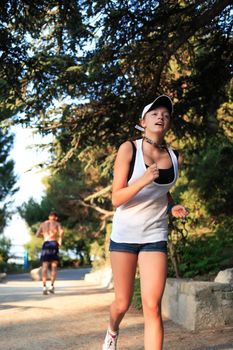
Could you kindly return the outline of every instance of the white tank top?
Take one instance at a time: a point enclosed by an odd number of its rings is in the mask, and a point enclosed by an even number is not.
[[[117,208],[113,218],[111,238],[114,242],[131,243],[149,243],[167,240],[168,225],[167,204],[168,204],[167,193],[174,184],[178,176],[178,163],[176,155],[171,148],[167,148],[169,153],[174,167],[174,178],[172,182],[168,184],[159,184],[154,181],[141,190],[130,200]],[[146,170],[146,166],[144,161],[142,147],[142,139],[136,140],[136,157],[133,172],[128,184],[132,183],[144,174]]]

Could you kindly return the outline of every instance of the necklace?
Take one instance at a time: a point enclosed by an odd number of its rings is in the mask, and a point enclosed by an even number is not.
[[[157,148],[162,149],[166,148],[166,146],[167,148],[166,143],[160,144],[158,144],[152,140],[145,136],[143,136],[143,139],[150,144]]]

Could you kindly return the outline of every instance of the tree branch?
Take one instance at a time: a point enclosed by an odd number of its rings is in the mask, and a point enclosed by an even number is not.
[[[99,206],[92,204],[88,204],[82,200],[80,199],[76,201],[76,202],[85,207],[91,208],[102,214],[104,214],[104,218],[102,219],[107,219],[105,218],[113,216],[114,212],[114,211],[105,210],[105,209],[99,207]]]
[[[90,195],[83,200],[85,201],[89,201],[93,199],[97,198],[109,192],[110,192],[110,191],[112,187],[112,185],[110,185],[97,192],[94,192],[96,193]]]
[[[159,84],[162,72],[165,66],[168,62],[173,54],[191,37],[200,29],[209,23],[214,18],[220,14],[227,6],[232,4],[232,0],[217,0],[213,6],[209,9],[204,12],[198,17],[193,17],[192,21],[189,23],[189,27],[187,29],[187,23],[179,29],[177,33],[176,38],[172,38],[172,43],[168,44],[168,47],[164,49],[165,54],[162,59],[158,66],[156,74],[155,79],[156,86],[160,85]]]

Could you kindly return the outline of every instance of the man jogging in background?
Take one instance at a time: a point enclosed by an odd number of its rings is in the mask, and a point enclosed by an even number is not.
[[[61,246],[63,237],[64,235],[64,231],[60,223],[57,221],[58,219],[56,212],[51,211],[49,215],[48,220],[47,220],[40,224],[40,226],[36,234],[37,237],[43,237],[44,241],[42,248],[41,254],[42,270],[43,294],[47,295],[49,293],[54,293],[54,283],[56,279],[58,262],[59,262],[59,247]],[[46,285],[49,263],[51,263],[51,285],[48,290]]]

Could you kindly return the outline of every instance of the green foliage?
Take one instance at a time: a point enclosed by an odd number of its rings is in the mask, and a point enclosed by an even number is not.
[[[105,236],[100,238],[100,239],[94,241],[91,245],[91,247],[90,254],[93,260],[93,261],[92,265],[94,269],[102,268],[103,266],[108,265],[110,264],[110,260],[109,247],[112,224],[108,224],[106,227],[106,231]]]
[[[190,167],[189,176],[194,182],[194,188],[198,191],[199,197],[206,201],[206,207],[212,215],[232,215],[233,199],[232,195],[233,191],[233,185],[232,181],[233,175],[233,166],[232,162],[233,156],[233,143],[224,138],[221,137],[207,140],[206,147],[198,152],[198,154],[193,157],[193,160],[196,165],[195,167]]]
[[[142,309],[141,291],[140,286],[140,280],[141,279],[137,278],[136,277],[134,287],[134,291],[132,301],[133,306],[137,309]]]
[[[5,111],[5,119],[12,115],[15,121],[36,126],[43,133],[51,132],[59,138],[63,135],[63,143],[67,142],[69,146],[60,156],[60,160],[72,155],[71,149],[81,149],[98,144],[118,145],[133,128],[143,106],[154,99],[155,93],[166,92],[174,98],[176,103],[174,123],[176,135],[201,131],[195,124],[195,119],[201,119],[205,128],[213,110],[227,100],[225,87],[232,75],[231,68],[232,55],[231,12],[230,0],[218,0],[198,3],[144,0],[132,3],[132,1],[117,2],[112,0],[104,1],[72,1],[62,0],[58,3],[42,0],[37,2],[32,1],[26,5],[22,0],[13,5],[10,1],[4,1],[0,9],[0,15],[4,24],[0,39],[4,50],[0,68],[2,86],[0,104]],[[209,84],[210,76],[215,82]],[[187,114],[192,116],[187,121]],[[25,113],[16,114],[19,110]],[[60,104],[54,104],[55,99]]]
[[[69,257],[69,259],[74,261],[77,265],[89,265],[90,263],[90,245],[92,241],[92,238],[88,238],[91,232],[92,227],[89,228],[89,232],[87,232],[88,227],[87,226],[82,228],[86,231],[84,233],[83,230],[79,227],[75,227],[71,229],[65,229],[65,232],[63,244],[61,249],[62,251],[62,260],[65,260],[65,256]],[[71,253],[73,257],[71,259],[70,257],[69,253]]]
[[[4,237],[0,237],[0,270],[4,270],[5,272],[6,265],[8,260],[11,256],[10,255],[11,241],[5,237],[3,236]]]
[[[231,266],[232,262],[232,235],[231,228],[233,223],[231,210],[232,204],[232,196],[233,188],[230,180],[233,176],[231,162],[233,149],[231,141],[219,130],[218,136],[213,136],[203,140],[201,144],[195,143],[195,139],[192,147],[193,153],[190,148],[184,149],[185,159],[185,164],[173,193],[176,202],[181,203],[189,209],[189,216],[184,220],[172,220],[170,224],[169,276],[173,276],[178,273],[180,277],[194,277],[215,274],[219,269]]]
[[[233,118],[233,102],[228,102],[230,103],[225,102],[227,103],[223,103],[219,109],[217,111],[217,118],[221,132],[230,140],[232,140],[233,138],[233,122],[232,124]],[[232,91],[232,87],[233,81],[232,79],[231,84],[229,87],[229,93],[230,95]]]
[[[232,258],[233,244],[233,239],[232,226],[233,222],[232,217],[221,221],[218,225],[212,225],[212,231],[202,232],[198,234],[186,236],[183,235],[183,239],[174,240],[174,231],[173,234],[173,247],[177,261],[180,277],[185,277],[203,279],[210,279],[217,274],[219,270],[231,267],[233,262]],[[174,267],[171,263],[171,256],[169,256],[169,276],[174,276]],[[177,233],[177,228],[173,228]]]
[[[41,199],[41,203],[36,202],[33,198],[29,198],[29,200],[21,205],[22,206],[17,208],[22,218],[26,221],[29,226],[31,226],[36,223],[46,220],[51,210],[55,210],[51,204],[47,199],[46,197]],[[35,227],[32,227],[32,230],[35,234],[36,230]]]
[[[7,219],[10,215],[9,208],[10,202],[11,204],[10,197],[18,190],[15,186],[16,181],[16,177],[14,173],[14,161],[9,158],[9,153],[13,143],[13,136],[8,132],[4,131],[0,128],[0,233],[2,233],[6,224]]]
[[[28,258],[29,262],[38,262],[39,264],[40,255],[42,244],[42,239],[35,236],[35,234],[38,228],[38,225],[36,224],[31,227],[31,238],[29,242],[24,245],[24,246],[28,253]]]
[[[0,107],[5,110],[5,118],[7,113],[14,115],[17,111],[25,109],[28,111],[33,104],[38,112],[50,101],[53,99],[52,95],[57,97],[60,95],[61,89],[54,88],[57,82],[64,84],[66,90],[70,87],[65,74],[60,71],[76,63],[73,57],[77,56],[77,51],[83,47],[84,43],[84,38],[87,39],[90,35],[87,26],[83,23],[82,16],[82,9],[80,3],[75,0],[69,1],[65,0],[60,2],[46,0],[25,2],[21,0],[16,2],[8,1],[2,1],[0,9],[0,17],[2,25],[0,34],[1,48],[3,52],[2,58],[0,64],[0,72],[2,89],[0,95]],[[34,89],[38,91],[35,95],[33,92]],[[36,98],[37,93],[39,97],[38,101]],[[70,53],[70,56],[64,53]],[[17,116],[16,120],[21,117]]]

